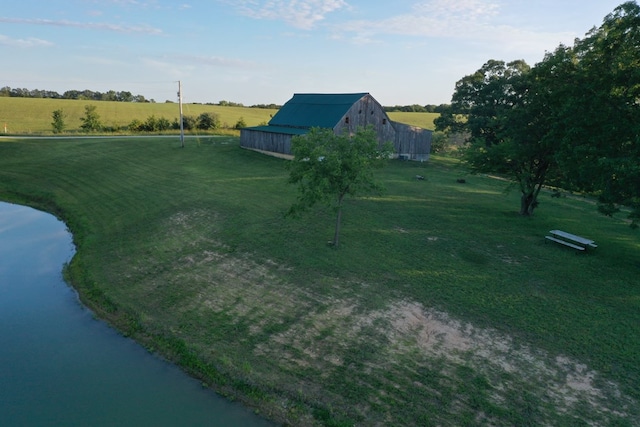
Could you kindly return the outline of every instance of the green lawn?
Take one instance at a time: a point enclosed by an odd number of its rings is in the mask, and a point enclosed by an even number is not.
[[[0,199],[30,204],[61,216],[73,232],[78,251],[66,273],[86,303],[123,332],[179,364],[222,394],[241,400],[269,418],[297,425],[638,425],[640,421],[640,237],[622,219],[599,216],[590,200],[568,195],[557,199],[544,192],[534,218],[518,217],[518,194],[504,192],[506,182],[487,177],[468,175],[455,160],[435,156],[427,163],[393,161],[378,174],[386,189],[385,194],[349,201],[345,207],[340,250],[330,249],[334,215],[322,207],[294,220],[282,216],[295,198],[295,189],[286,184],[285,161],[240,149],[237,137],[188,138],[183,150],[176,138],[40,139],[0,140]],[[585,254],[544,241],[545,232],[556,227],[594,239],[599,248]]]

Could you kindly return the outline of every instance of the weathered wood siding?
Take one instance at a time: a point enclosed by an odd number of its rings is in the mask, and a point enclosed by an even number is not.
[[[240,143],[241,147],[277,153],[288,154],[292,154],[291,149],[291,143],[292,135],[280,133],[270,132],[248,129],[241,129],[240,138]]]
[[[339,134],[346,132],[351,134],[355,133],[358,128],[372,126],[376,132],[380,143],[389,142],[393,142],[396,137],[396,132],[391,121],[381,105],[370,95],[366,95],[353,105],[337,124],[333,129],[335,133]]]
[[[394,122],[393,125],[396,132],[396,138],[394,142],[395,151],[398,157],[404,157],[408,159],[415,160],[425,161],[429,159],[431,144],[432,131],[405,124]]]
[[[391,142],[394,146],[394,156],[407,159],[424,161],[429,159],[432,131],[391,121],[383,108],[370,94],[366,94],[356,101],[333,127],[335,134],[355,133],[358,128],[372,126],[376,132],[380,143]],[[291,141],[293,136],[306,133],[309,129],[297,127],[268,125],[257,127],[241,129],[240,142],[241,147],[267,152],[291,155]]]

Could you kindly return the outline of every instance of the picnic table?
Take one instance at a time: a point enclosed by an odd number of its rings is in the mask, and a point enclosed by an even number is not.
[[[560,230],[551,230],[549,235],[544,237],[547,239],[555,242],[572,248],[577,250],[584,251],[588,248],[586,247],[596,248],[597,246],[593,240],[589,239],[576,235]]]

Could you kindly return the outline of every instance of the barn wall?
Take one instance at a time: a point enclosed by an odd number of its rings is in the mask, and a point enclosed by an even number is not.
[[[406,157],[408,159],[425,161],[429,159],[431,144],[432,131],[409,125],[393,122],[396,132],[396,138],[394,142],[395,151],[398,157]]]
[[[429,159],[431,144],[432,131],[391,121],[381,105],[372,96],[367,94],[355,103],[335,126],[333,130],[336,134],[353,133],[360,127],[373,126],[380,142],[392,142],[394,146],[394,156],[408,159],[425,161]],[[268,132],[255,128],[241,129],[240,140],[240,145],[245,148],[253,149],[268,152],[290,155],[292,135],[287,133]]]
[[[241,147],[285,154],[291,154],[291,143],[292,135],[279,133],[258,131],[259,130],[241,129],[240,142]]]
[[[380,104],[370,95],[366,95],[353,105],[334,128],[334,132],[339,134],[344,132],[353,133],[360,127],[372,126],[376,132],[381,143],[394,141],[396,132],[386,113]]]

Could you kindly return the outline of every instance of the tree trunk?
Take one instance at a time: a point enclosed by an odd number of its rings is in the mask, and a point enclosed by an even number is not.
[[[336,216],[336,220],[334,236],[333,241],[333,246],[337,248],[339,245],[339,239],[341,224],[341,217],[342,211],[341,213],[342,201],[344,196],[340,195],[338,199],[338,203]]]
[[[333,246],[337,248],[339,245],[339,238],[341,222],[341,207],[338,207],[337,211],[335,229],[333,242]]]
[[[521,197],[521,202],[520,215],[525,216],[532,216],[535,208],[537,206],[537,202],[535,193],[523,193]]]

